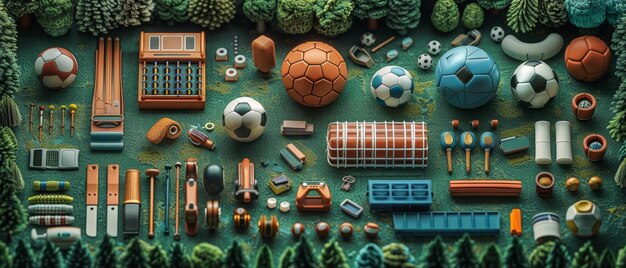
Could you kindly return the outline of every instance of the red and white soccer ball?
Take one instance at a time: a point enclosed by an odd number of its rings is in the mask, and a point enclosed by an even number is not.
[[[53,47],[47,49],[40,53],[35,62],[35,71],[39,79],[45,87],[52,89],[60,89],[68,87],[72,84],[76,77],[78,69],[78,64],[73,54],[69,51],[60,47]]]

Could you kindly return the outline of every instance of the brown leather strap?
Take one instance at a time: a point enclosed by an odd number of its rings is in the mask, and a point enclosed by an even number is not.
[[[86,200],[86,205],[97,205],[98,203],[98,165],[96,164],[88,164],[87,167],[87,178],[86,189],[87,193]]]
[[[119,205],[119,164],[109,164],[107,171],[107,205]]]

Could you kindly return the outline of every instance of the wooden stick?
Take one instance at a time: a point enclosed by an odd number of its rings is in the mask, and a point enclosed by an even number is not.
[[[371,50],[372,53],[374,53],[379,50],[383,47],[392,42],[395,38],[395,36],[392,36],[390,37],[379,44],[373,48]]]
[[[485,168],[485,173],[488,174],[489,174],[490,170],[489,160],[490,156],[490,149],[485,149],[485,164],[484,162]]]
[[[30,117],[29,132],[33,133],[32,132],[33,122],[33,114],[35,105],[34,103],[30,103]]]
[[[469,174],[470,174],[471,168],[470,158],[471,156],[471,149],[467,149],[465,150],[466,162],[466,173]]]
[[[178,162],[175,164],[176,172],[176,188],[175,195],[176,199],[175,204],[175,224],[174,239],[178,241],[180,237],[179,232],[179,199],[180,179],[180,170],[181,164],[182,163]]]
[[[453,149],[449,148],[447,150],[446,148],[447,160],[448,173],[451,174],[452,174],[452,156],[451,154],[452,150]]]

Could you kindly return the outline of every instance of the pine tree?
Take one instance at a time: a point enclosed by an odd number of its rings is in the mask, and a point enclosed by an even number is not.
[[[27,14],[33,14],[39,9],[40,5],[40,0],[4,0],[4,4],[8,12],[13,18],[17,19]]]
[[[141,241],[137,238],[133,238],[129,243],[125,251],[120,258],[120,267],[125,268],[149,268],[146,253]]]
[[[618,89],[613,97],[611,110],[612,110],[614,114],[608,125],[609,133],[613,139],[614,139],[618,142],[626,141],[626,77],[620,84]]]
[[[622,188],[626,186],[626,142],[624,142],[621,147],[619,151],[619,155],[618,160],[620,164],[614,177],[616,184]]]
[[[542,24],[552,28],[557,28],[563,26],[567,21],[567,13],[565,9],[564,0],[544,0],[539,2],[539,22]]]
[[[444,242],[440,236],[438,236],[433,240],[425,247],[424,246],[424,251],[422,255],[422,268],[445,268],[449,267],[448,257],[447,254],[447,250]]]
[[[616,260],[615,268],[626,268],[626,246],[625,246],[619,250],[618,253]]]
[[[9,52],[16,56],[17,50],[17,31],[16,24],[14,18],[9,15],[3,1],[0,1],[0,34],[0,52],[5,53]]]
[[[192,268],[193,265],[189,256],[185,254],[184,246],[180,243],[176,242],[171,245],[169,256],[170,256],[169,261],[170,259],[169,266],[171,268]]]
[[[593,246],[591,245],[591,241],[586,242],[575,254],[572,263],[572,268],[597,268],[598,257],[594,250]]]
[[[387,14],[387,10],[388,0],[354,0],[354,6],[353,15],[360,19],[368,19],[368,30],[376,30],[378,27],[378,20],[384,18]]]
[[[1,97],[0,98],[0,127],[8,127],[12,128],[20,125],[22,119],[21,114],[17,105],[15,101],[12,97],[6,95]]]
[[[11,256],[9,254],[9,250],[6,244],[2,242],[0,242],[0,268],[9,268],[13,267],[12,260]],[[18,267],[21,268],[23,267]]]
[[[73,23],[73,4],[72,0],[40,0],[40,7],[36,12],[36,17],[38,22],[42,27],[46,33],[54,37],[62,36],[68,32]]]
[[[291,267],[291,260],[295,253],[294,252],[293,248],[287,246],[281,255],[279,260],[279,264],[278,268],[287,268]]]
[[[116,20],[119,24],[127,27],[132,26],[137,26],[144,22],[149,22],[151,18],[155,5],[152,0],[120,0],[119,3],[120,8],[120,12],[116,16]]]
[[[454,263],[455,267],[464,268],[473,268],[479,266],[477,261],[476,256],[473,250],[474,242],[467,233],[461,239],[456,242],[455,246],[455,250],[453,254]]]
[[[259,250],[257,253],[256,260],[256,268],[272,268],[274,267],[273,262],[273,257],[271,249],[266,245],[263,245]]]
[[[10,242],[13,236],[21,231],[25,228],[26,218],[26,214],[20,200],[17,195],[20,190],[23,189],[23,182],[21,176],[17,176],[15,169],[16,165],[15,163],[17,147],[17,139],[11,129],[3,126],[0,130],[0,159],[3,159],[0,168],[0,182],[3,186],[0,190],[0,241]]]
[[[367,243],[364,247],[360,249],[354,263],[355,268],[375,268],[382,267],[384,262],[384,258],[382,250],[379,246],[373,243]]]
[[[192,264],[198,267],[219,267],[222,265],[224,257],[222,250],[215,246],[205,242],[198,244],[194,247],[192,251],[191,258]]]
[[[498,10],[499,10],[503,9],[507,7],[511,4],[511,0],[478,0],[477,3],[483,8],[487,10],[493,9]]]
[[[400,243],[392,243],[387,245],[382,248],[383,252],[384,259],[384,263],[386,268],[412,268],[416,267],[414,258],[410,253],[408,247]]]
[[[63,259],[58,248],[50,241],[46,241],[39,258],[39,267],[52,268],[63,268]]]
[[[502,267],[502,263],[501,254],[499,249],[495,244],[491,243],[484,251],[482,256],[481,257],[480,263],[479,267],[484,268],[497,268]]]
[[[617,60],[616,61],[615,76],[622,81],[626,73],[626,56],[624,52],[626,49],[624,46],[626,46],[626,12],[619,17],[619,22],[616,26],[612,34],[611,42],[611,46],[612,52]]]
[[[35,258],[31,247],[29,243],[24,239],[20,239],[15,249],[12,262],[14,267],[25,268],[33,268],[37,267],[35,262]]]
[[[526,257],[523,246],[519,241],[518,237],[515,236],[507,247],[506,249],[504,261],[504,268],[524,268],[528,267],[528,265]]]
[[[91,267],[91,256],[90,254],[82,243],[81,240],[77,240],[71,248],[67,257],[66,264],[66,268],[80,268]]]
[[[246,17],[257,24],[257,32],[261,33],[265,32],[266,26],[266,22],[270,21],[274,18],[276,11],[276,7],[277,5],[276,0],[245,0],[243,7],[243,12]]]
[[[606,11],[605,1],[591,0],[565,0],[565,7],[568,14],[569,19],[572,24],[580,28],[595,28],[601,25],[605,21]]]
[[[292,34],[303,34],[309,32],[312,28],[315,15],[314,5],[317,0],[278,0],[277,5],[277,15],[276,15],[279,28],[280,28],[287,33]]]
[[[117,0],[78,0],[76,8],[76,23],[79,31],[92,33],[92,35],[96,36],[108,33],[108,31],[117,28],[118,24],[115,18],[117,13],[119,12]]]
[[[0,47],[0,96],[6,96],[13,97],[15,93],[19,91],[20,87],[20,71],[17,62],[16,54]]]
[[[167,257],[165,252],[160,244],[155,244],[157,245],[152,246],[148,254],[148,266],[152,268],[167,268],[169,264]]]
[[[16,162],[16,155],[18,146],[16,137],[10,127],[0,127],[0,159],[4,159],[0,167],[0,184],[12,189],[16,194],[20,192],[24,189],[24,182]]]
[[[116,267],[117,263],[117,257],[114,248],[113,240],[106,234],[102,241],[100,241],[99,247],[97,252],[95,258],[94,266],[99,267]]]
[[[225,268],[248,268],[248,263],[247,254],[244,253],[242,248],[238,242],[234,240],[230,248],[229,248],[225,257],[224,264]]]
[[[290,263],[289,268],[315,268],[319,267],[319,262],[318,264],[316,257],[315,259],[315,254],[310,244],[306,238],[306,236],[301,236],[299,240],[295,245],[293,249],[293,254],[290,259]]]
[[[543,267],[550,268],[567,268],[569,264],[571,258],[568,251],[567,247],[562,243],[557,241],[552,247],[548,253],[546,261],[546,265]]]
[[[535,27],[538,21],[539,10],[538,9],[538,0],[513,0],[507,14],[507,25],[516,32],[520,32],[524,33],[532,31]]]
[[[188,11],[188,7],[189,3],[188,0],[157,0],[155,8],[160,19],[167,22],[171,25],[175,23],[180,23],[185,22],[189,20]]]
[[[608,247],[606,248],[605,248],[600,257],[598,263],[598,267],[601,268],[611,268],[615,267],[616,261],[615,256],[612,250]]]
[[[347,262],[346,257],[342,249],[339,244],[336,240],[332,240],[325,244],[325,245],[321,252],[320,257],[320,268],[350,268]]]
[[[315,9],[318,20],[314,28],[319,33],[326,36],[333,37],[348,31],[352,25],[352,18],[351,14],[353,9],[353,4],[351,0],[316,0]]]
[[[476,29],[481,27],[484,21],[485,16],[483,10],[478,4],[474,3],[469,3],[465,8],[463,12],[462,19],[462,21],[465,27],[469,29]]]
[[[190,21],[201,26],[212,30],[216,29],[232,20],[234,18],[236,10],[235,1],[231,0],[189,0],[189,6],[188,13],[190,17]]]
[[[432,11],[431,20],[434,28],[440,31],[445,32],[450,32],[454,30],[458,25],[460,18],[458,5],[452,0],[437,0]]]
[[[555,245],[555,241],[549,241],[542,244],[536,246],[531,252],[528,259],[529,260],[529,264],[531,268],[542,268],[546,266],[548,256],[549,252],[553,249]]]
[[[387,15],[385,21],[387,25],[390,29],[396,30],[400,34],[407,34],[409,30],[416,28],[419,23],[421,15],[420,9],[421,1],[419,0],[389,0],[388,4],[388,8]]]

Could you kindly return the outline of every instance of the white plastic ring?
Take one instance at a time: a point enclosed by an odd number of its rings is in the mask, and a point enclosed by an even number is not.
[[[273,209],[276,208],[277,204],[277,202],[276,198],[271,197],[273,198],[268,198],[267,201],[267,206],[269,209]]]

